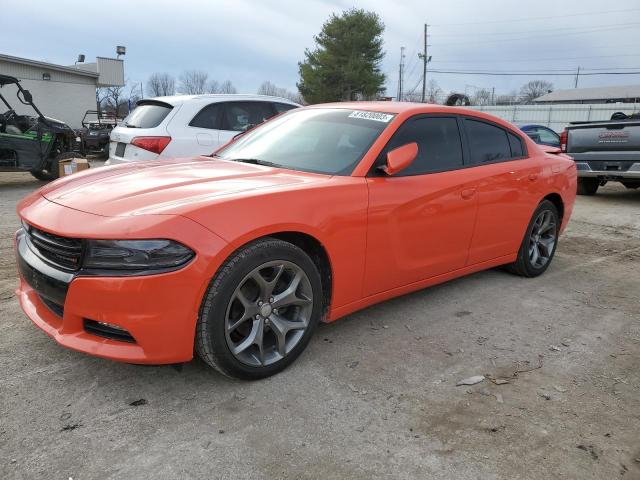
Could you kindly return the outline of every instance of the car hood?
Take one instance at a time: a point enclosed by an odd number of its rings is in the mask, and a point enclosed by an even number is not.
[[[190,210],[204,203],[214,203],[228,201],[239,196],[265,194],[279,188],[299,187],[305,184],[326,181],[330,176],[288,170],[243,163],[201,157],[193,159],[177,159],[134,163],[115,166],[94,168],[59,180],[44,187],[40,192],[49,201],[84,212],[105,216],[117,216],[143,214],[178,214],[187,215]]]

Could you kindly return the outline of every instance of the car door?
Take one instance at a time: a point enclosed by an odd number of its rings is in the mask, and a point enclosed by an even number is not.
[[[474,186],[477,192],[478,210],[475,229],[467,263],[471,265],[494,259],[517,252],[531,216],[539,199],[542,165],[538,159],[527,154],[526,144],[520,135],[494,123],[477,118],[466,117],[464,121],[464,135],[467,141],[471,171],[476,179]]]
[[[241,133],[254,126],[263,122],[276,114],[271,103],[264,101],[236,101],[232,102],[223,102],[225,106],[219,133],[219,144],[222,145],[233,139],[237,134]]]
[[[397,131],[382,152],[367,179],[369,194],[366,267],[363,294],[367,296],[449,272],[464,267],[473,231],[476,212],[476,195],[469,183],[464,164],[464,153],[458,119],[454,116],[442,116],[422,115],[408,120]],[[384,164],[387,151],[412,142],[418,143],[418,157],[408,168],[393,176],[386,176],[376,168]]]
[[[206,155],[210,154],[216,149],[220,142],[219,137],[219,130],[221,125],[224,107],[222,103],[216,102],[205,106],[198,111],[188,124],[182,146],[178,147],[181,151],[180,155],[193,155],[202,154]],[[191,149],[191,152],[186,151]]]

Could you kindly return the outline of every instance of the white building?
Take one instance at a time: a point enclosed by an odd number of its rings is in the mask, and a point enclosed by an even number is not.
[[[110,58],[98,57],[94,63],[83,63],[71,66],[64,66],[2,54],[0,52],[0,73],[18,78],[23,88],[31,92],[35,104],[45,116],[63,121],[73,128],[79,128],[86,110],[96,110],[96,88],[125,85],[123,60]],[[30,106],[24,105],[16,98],[17,88],[13,85],[8,85],[2,88],[2,94],[19,114],[35,115]]]
[[[541,96],[535,99],[533,103],[540,104],[593,104],[616,103],[640,103],[640,85],[627,85],[625,86],[612,86],[602,87],[580,88],[561,90],[557,90]]]

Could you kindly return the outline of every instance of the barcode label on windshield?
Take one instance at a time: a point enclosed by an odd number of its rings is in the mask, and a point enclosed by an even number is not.
[[[367,111],[353,111],[349,116],[349,118],[357,118],[376,121],[387,123],[395,116],[383,113]]]

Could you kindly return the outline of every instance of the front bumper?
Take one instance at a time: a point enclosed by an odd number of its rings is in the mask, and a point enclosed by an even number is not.
[[[622,165],[618,162],[606,162],[611,164],[612,169],[603,170],[595,169],[587,162],[582,162],[576,161],[576,164],[578,177],[595,177],[609,179],[640,179],[640,163],[633,163],[628,169],[624,170]]]
[[[213,242],[212,248],[202,247],[191,262],[177,271],[144,276],[109,277],[83,276],[82,272],[76,273],[63,272],[47,264],[30,249],[22,229],[16,233],[16,253],[21,282],[16,292],[23,310],[33,323],[64,347],[96,356],[125,362],[147,364],[163,364],[183,362],[192,359],[196,324],[201,301],[212,274],[211,268],[215,263],[215,251],[227,245],[211,232],[183,217],[176,217],[176,228],[191,230],[187,235],[196,234],[200,241]],[[100,322],[117,326],[129,332],[134,341],[128,342],[100,336],[86,327],[87,321]],[[76,217],[82,213],[66,209],[71,217]]]

